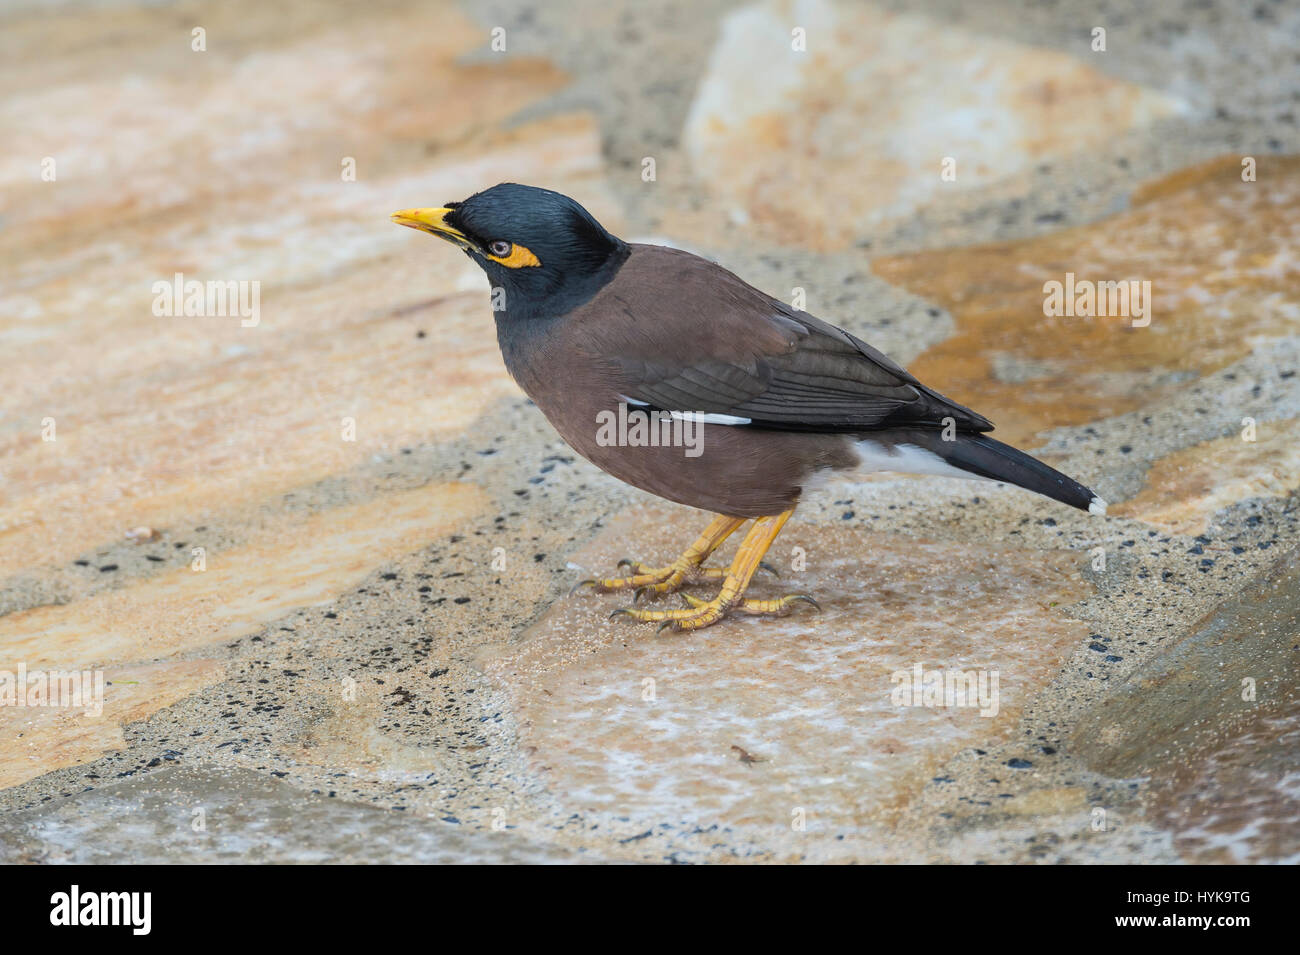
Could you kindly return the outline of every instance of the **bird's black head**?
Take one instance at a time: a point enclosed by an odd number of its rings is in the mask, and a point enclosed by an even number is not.
[[[626,244],[609,233],[575,200],[554,191],[512,183],[503,183],[444,207],[404,210],[391,216],[397,223],[436,235],[456,244],[485,271],[494,290],[494,308],[512,318],[546,317],[563,314],[591,298],[611,279],[629,252]]]

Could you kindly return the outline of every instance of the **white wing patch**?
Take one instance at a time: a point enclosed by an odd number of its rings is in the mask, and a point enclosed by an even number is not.
[[[672,418],[684,421],[733,426],[749,425],[753,420],[749,418],[716,413],[673,411],[667,412]],[[640,408],[650,407],[649,403],[620,394],[618,399],[629,406]]]
[[[722,425],[736,426],[749,425],[753,419],[715,413],[669,411],[672,417],[679,420]]]
[[[950,465],[933,452],[911,444],[901,444],[888,448],[879,442],[871,439],[864,439],[854,443],[859,459],[859,467],[871,471],[888,471],[983,480],[980,476]]]

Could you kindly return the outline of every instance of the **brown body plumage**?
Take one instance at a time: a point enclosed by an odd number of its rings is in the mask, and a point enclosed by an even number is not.
[[[787,430],[756,430],[706,422],[697,424],[701,454],[689,457],[681,446],[639,447],[598,444],[598,421],[602,412],[618,413],[620,404],[635,411],[642,396],[676,392],[680,400],[671,407],[682,412],[708,412],[699,380],[681,381],[683,371],[692,369],[704,353],[746,381],[754,381],[760,359],[791,354],[799,344],[792,328],[777,322],[781,305],[737,279],[722,285],[710,280],[718,267],[689,254],[657,246],[634,245],[618,275],[626,280],[605,286],[593,299],[569,313],[563,322],[544,323],[525,337],[501,336],[506,367],[563,438],[586,459],[617,478],[659,497],[716,513],[752,518],[794,508],[804,487],[828,469],[854,468],[858,463],[849,435]],[[770,310],[775,319],[764,325],[749,318],[757,305]],[[683,300],[692,304],[690,313],[680,310]],[[679,333],[684,324],[692,330],[688,337]],[[714,378],[713,393],[725,384]]]

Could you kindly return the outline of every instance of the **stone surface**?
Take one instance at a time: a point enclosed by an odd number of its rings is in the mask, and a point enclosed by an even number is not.
[[[0,787],[14,786],[52,770],[93,761],[106,752],[126,748],[123,726],[139,721],[222,679],[224,667],[212,660],[192,660],[174,662],[110,667],[103,671],[104,686],[101,712],[97,703],[91,708],[0,706]]]
[[[256,631],[296,608],[322,604],[359,583],[373,568],[414,547],[441,538],[483,509],[484,497],[473,485],[432,485],[362,505],[339,508],[303,520],[282,519],[256,536],[246,547],[204,555],[202,571],[189,566],[66,605],[41,607],[0,618],[0,635],[7,655],[32,665],[74,667],[167,657]]]
[[[464,257],[440,255],[387,220],[394,208],[435,204],[512,177],[584,193],[604,216],[598,137],[588,117],[556,116],[517,128],[501,129],[505,118],[565,81],[552,66],[516,60],[496,70],[460,64],[482,36],[451,3],[424,6],[418,16],[434,29],[413,29],[400,10],[380,12],[343,4],[291,4],[276,16],[295,18],[295,30],[280,31],[255,3],[205,8],[200,18],[211,40],[207,52],[191,52],[189,29],[149,8],[83,11],[59,31],[53,48],[40,41],[43,17],[20,18],[4,32],[8,63],[34,43],[47,53],[20,73],[5,73],[0,132],[25,149],[8,153],[0,173],[6,227],[0,234],[0,374],[8,390],[0,441],[6,492],[0,504],[0,574],[67,560],[140,524],[168,529],[189,518],[218,520],[417,440],[459,433],[496,399],[518,392],[502,368],[481,301],[486,280]],[[260,282],[258,325],[244,328],[242,315],[155,315],[153,283],[185,278]],[[54,158],[57,180],[41,182],[41,159]],[[342,179],[346,158],[356,160],[356,181]],[[355,422],[355,438],[344,439],[345,418]]]
[[[1163,458],[1152,468],[1142,492],[1119,508],[1117,513],[1132,516],[1176,534],[1201,534],[1217,511],[1244,499],[1259,497],[1286,497],[1300,485],[1300,418],[1261,423],[1252,421],[1241,433],[1198,444]]]
[[[591,853],[530,843],[507,830],[470,834],[444,821],[414,818],[316,794],[308,795],[256,773],[202,766],[163,768],[147,779],[121,781],[46,808],[7,815],[0,823],[0,860],[5,863],[102,864],[129,858],[136,864],[486,864],[522,864],[593,863],[602,861]]]
[[[1152,820],[1175,833],[1175,845],[1189,860],[1201,863],[1300,862],[1300,834],[1295,825],[1300,804],[1294,758],[1300,739],[1300,690],[1294,677],[1300,660],[1300,552],[1294,551],[1196,625],[1189,635],[1135,672],[1077,727],[1075,745],[1082,758],[1095,768],[1115,777],[1148,776]]]
[[[1129,777],[1166,771],[1178,749],[1201,749],[1221,742],[1244,724],[1258,725],[1261,713],[1290,718],[1300,701],[1300,688],[1294,678],[1300,632],[1300,552],[1293,551],[1192,627],[1190,634],[1132,673],[1104,703],[1094,709],[1075,731],[1080,754],[1094,767],[1115,776]]]
[[[790,825],[792,810],[803,809],[811,827],[843,833],[874,822],[887,824],[944,761],[965,746],[1008,736],[1025,704],[1054,674],[1068,649],[1087,634],[1087,625],[1068,619],[1063,608],[1088,593],[1076,555],[1058,551],[1001,550],[853,531],[795,529],[780,542],[806,570],[791,570],[786,556],[771,555],[783,578],[756,587],[757,596],[806,591],[818,598],[822,613],[800,612],[778,621],[731,619],[694,637],[666,635],[651,640],[634,626],[605,619],[627,596],[561,601],[487,671],[512,689],[529,758],[562,804],[584,814],[610,814],[644,825],[723,826],[736,833],[776,833]],[[617,521],[572,560],[591,573],[610,568],[631,545],[665,558],[686,539],[678,512],[641,508]],[[910,693],[916,666],[990,678],[990,707],[927,705]]]
[[[923,353],[910,367],[923,380],[944,381],[953,398],[975,400],[1010,442],[1030,440],[1043,429],[1088,423],[1153,404],[1189,381],[1236,362],[1267,338],[1294,335],[1300,327],[1300,308],[1293,295],[1300,272],[1300,220],[1292,212],[1300,202],[1300,162],[1292,158],[1266,159],[1256,182],[1242,182],[1239,159],[1228,157],[1151,184],[1135,197],[1134,209],[1092,224],[1028,240],[875,259],[876,273],[950,309],[958,325],[958,333]],[[1067,271],[1081,281],[1150,281],[1152,300],[1149,325],[1134,326],[1136,316],[1082,317],[1044,315],[1045,283],[1065,281]]]
[[[686,124],[685,145],[693,172],[717,195],[730,214],[780,241],[806,241],[823,248],[847,245],[881,219],[901,216],[954,190],[976,190],[1017,175],[1024,168],[1185,109],[1176,98],[1111,78],[1086,61],[1100,59],[1081,42],[1072,55],[977,34],[932,17],[828,0],[765,0],[728,14]],[[953,174],[942,178],[942,163],[951,160]]]
[[[1300,710],[1293,706],[1287,711],[1269,714],[1262,709],[1236,734],[1217,745],[1193,754],[1151,782],[1151,821],[1175,833],[1174,847],[1185,860],[1200,864],[1300,864],[1300,838],[1295,823],[1300,814],[1300,792],[1294,758],[1300,743]]]

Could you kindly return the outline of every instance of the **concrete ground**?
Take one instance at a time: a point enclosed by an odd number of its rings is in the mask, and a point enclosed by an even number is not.
[[[0,42],[0,381],[0,860],[127,862],[1293,862],[1300,859],[1297,494],[1300,483],[1300,7],[1285,3],[1088,4],[779,2],[234,3],[10,5]],[[823,608],[774,620],[735,619],[687,636],[606,618],[626,598],[566,594],[625,555],[663,562],[687,544],[708,517],[622,486],[569,451],[501,368],[483,276],[452,249],[389,223],[392,210],[454,200],[503,180],[570,193],[622,237],[685,246],[864,338],[1111,502],[1109,517],[1088,516],[1003,485],[882,474],[840,479],[807,497],[755,592],[811,591]],[[1044,283],[1149,281],[1145,314],[1046,315]],[[15,696],[19,671],[102,675],[102,713]],[[258,283],[257,309],[171,309],[158,298],[178,272],[187,280]],[[955,676],[987,691],[973,706],[926,689]]]

